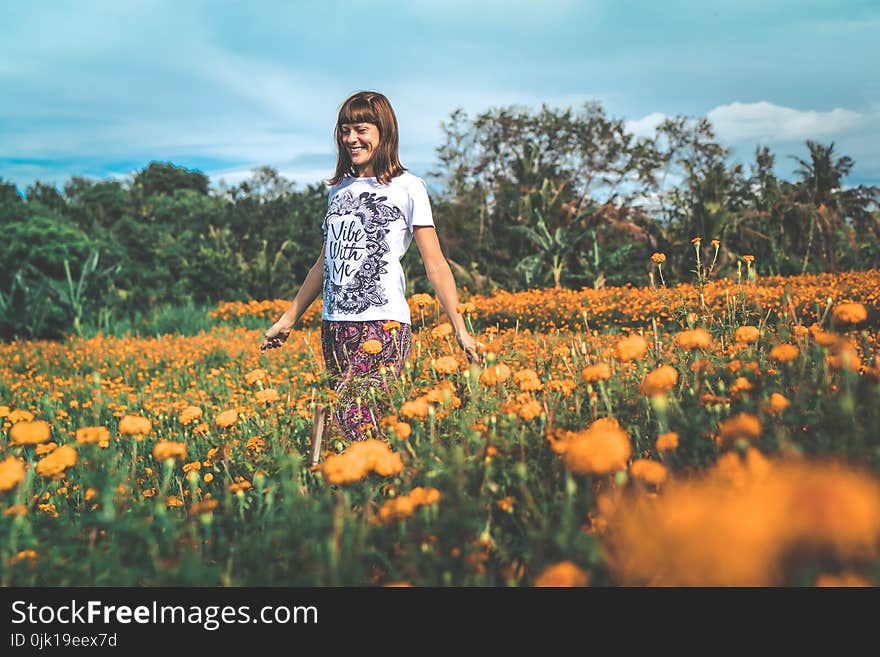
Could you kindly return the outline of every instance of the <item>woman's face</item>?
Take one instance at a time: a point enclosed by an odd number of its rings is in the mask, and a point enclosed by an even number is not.
[[[359,176],[374,176],[372,159],[380,142],[380,136],[378,128],[375,124],[366,122],[341,125],[341,136],[343,144],[347,151],[353,165],[357,171]]]

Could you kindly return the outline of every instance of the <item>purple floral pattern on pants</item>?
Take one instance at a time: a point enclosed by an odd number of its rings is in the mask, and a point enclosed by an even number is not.
[[[403,323],[396,329],[386,331],[383,327],[387,320],[357,321],[334,321],[322,320],[321,333],[322,350],[330,384],[337,394],[334,417],[342,431],[343,437],[349,440],[363,440],[367,438],[366,425],[372,425],[372,437],[385,438],[379,426],[380,419],[389,413],[391,399],[386,380],[378,370],[383,363],[388,370],[385,376],[390,379],[399,375],[411,348],[411,325]],[[365,352],[362,347],[368,340],[377,340],[381,345],[381,350],[373,354]]]

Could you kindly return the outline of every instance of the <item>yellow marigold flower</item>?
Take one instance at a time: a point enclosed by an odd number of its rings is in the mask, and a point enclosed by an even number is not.
[[[693,350],[700,349],[706,349],[710,347],[712,341],[711,336],[707,330],[698,327],[692,330],[687,330],[677,333],[675,337],[676,344],[683,349]]]
[[[161,462],[167,459],[182,460],[186,458],[187,451],[186,444],[179,442],[164,440],[160,440],[155,445],[153,449],[153,455],[156,460]]]
[[[782,363],[790,362],[796,359],[799,354],[799,350],[797,346],[788,343],[778,345],[772,348],[769,353],[770,359],[775,362]]]
[[[390,320],[383,323],[383,331],[390,332],[394,330],[400,329],[401,325],[399,321],[394,320]]]
[[[719,422],[719,441],[723,447],[729,447],[739,440],[744,440],[752,442],[760,438],[763,428],[761,421],[757,416],[746,412],[743,412]]]
[[[371,354],[376,354],[382,352],[382,344],[379,340],[371,339],[364,342],[361,346],[362,350],[366,353]]]
[[[63,445],[39,461],[36,466],[37,473],[43,477],[56,478],[62,477],[66,469],[76,464],[78,456],[75,448],[70,445]]]
[[[777,413],[781,413],[789,406],[790,402],[786,397],[779,393],[773,392],[769,399],[769,406],[772,412]]]
[[[659,435],[655,443],[656,449],[660,452],[672,451],[678,448],[679,444],[679,435],[675,432],[668,432]]]
[[[842,303],[835,306],[832,312],[832,318],[835,324],[857,324],[867,319],[867,311],[864,305],[860,303],[848,302]]]
[[[239,416],[237,410],[233,409],[228,409],[217,414],[215,418],[215,423],[217,427],[226,428],[232,426],[238,421]]]
[[[489,366],[480,374],[480,382],[484,385],[489,386],[493,386],[506,380],[511,376],[511,371],[510,367],[503,363],[500,362]]]
[[[178,417],[180,423],[184,425],[188,425],[200,419],[203,415],[203,410],[199,407],[190,405],[182,410]]]
[[[754,262],[755,258],[754,255],[743,255],[742,257],[743,261],[748,262],[746,263]]]
[[[642,358],[648,347],[648,341],[642,336],[637,334],[633,334],[617,342],[614,349],[614,357],[621,362],[627,362]]]
[[[15,423],[10,430],[9,437],[10,443],[16,445],[32,445],[42,443],[48,441],[51,433],[50,426],[47,421],[41,420],[35,421],[23,421]]]
[[[673,366],[667,365],[663,365],[658,368],[646,374],[645,378],[640,387],[640,391],[647,396],[652,396],[665,394],[672,390],[678,382],[678,372]]]
[[[119,434],[130,435],[134,435],[147,436],[152,430],[152,425],[150,420],[139,415],[127,414],[120,421],[118,427]]]
[[[265,369],[257,368],[245,374],[245,381],[247,385],[252,385],[258,382],[266,382],[268,378],[268,374]]]
[[[534,587],[585,587],[589,585],[589,573],[582,569],[573,562],[567,560],[556,563],[545,568],[536,578],[534,582]]]
[[[651,485],[658,486],[666,480],[667,474],[667,470],[665,466],[659,462],[646,459],[636,459],[630,466],[630,475],[635,479]]]
[[[59,447],[56,442],[45,443],[36,445],[35,452],[36,456],[42,456],[50,453]]]
[[[431,295],[424,293],[418,293],[413,295],[410,299],[412,303],[418,307],[422,307],[434,304],[434,299]]]
[[[624,468],[632,450],[630,438],[613,418],[602,418],[592,423],[586,431],[578,433],[565,449],[563,459],[564,466],[575,474],[588,475],[604,475]]]
[[[431,337],[434,339],[441,339],[448,336],[452,335],[454,331],[452,326],[449,322],[444,322],[435,327],[431,331]]]
[[[666,256],[664,253],[656,252],[652,254],[651,259],[654,263],[661,264],[666,261]]]
[[[264,404],[269,404],[278,401],[280,398],[278,391],[273,388],[267,388],[262,390],[258,390],[254,395],[257,403]]]
[[[582,379],[587,383],[592,383],[601,380],[608,380],[612,375],[611,366],[605,362],[600,362],[583,368],[581,372]]]
[[[451,356],[443,356],[434,360],[433,363],[434,368],[438,373],[445,374],[450,374],[457,371],[459,366],[457,359]]]
[[[34,417],[33,413],[29,411],[22,409],[15,409],[8,414],[6,419],[13,424],[20,422],[28,422],[33,421]]]
[[[23,463],[20,459],[10,456],[0,463],[0,491],[8,491],[17,486],[24,481],[25,473],[25,468]]]
[[[103,447],[109,446],[110,434],[109,429],[104,426],[88,426],[77,429],[75,439],[77,444],[97,444]]]
[[[734,335],[735,341],[739,343],[752,343],[757,341],[760,336],[760,332],[758,328],[754,326],[746,325],[748,326],[742,326],[737,328]]]

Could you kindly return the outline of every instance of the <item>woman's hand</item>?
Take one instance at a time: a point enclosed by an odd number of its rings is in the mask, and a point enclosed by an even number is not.
[[[477,363],[484,367],[485,364],[485,353],[479,350],[480,347],[485,347],[484,343],[480,342],[466,332],[455,335],[459,344],[465,352],[470,362]]]
[[[287,340],[293,328],[280,320],[265,332],[263,341],[260,345],[259,349],[263,353],[270,349],[278,348]]]

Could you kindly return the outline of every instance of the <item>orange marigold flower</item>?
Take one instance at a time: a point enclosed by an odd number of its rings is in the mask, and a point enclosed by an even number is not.
[[[621,362],[627,362],[642,358],[648,347],[648,342],[642,335],[634,334],[618,341],[614,349],[614,357]]]
[[[279,400],[280,396],[277,390],[273,388],[267,388],[262,390],[258,390],[254,395],[256,401],[261,404],[270,404]]]
[[[567,469],[576,474],[587,475],[604,475],[624,468],[632,450],[630,438],[613,418],[602,418],[592,423],[588,429],[575,435],[574,439],[568,444],[563,455],[563,462]]]
[[[24,480],[25,472],[24,464],[20,459],[10,456],[0,463],[0,491],[8,491],[20,484]]]
[[[197,471],[201,469],[201,461],[194,461],[189,463],[184,464],[182,468],[184,475],[192,471]],[[154,454],[155,456],[155,449]]]
[[[258,382],[265,382],[268,378],[268,374],[265,370],[261,368],[257,368],[245,374],[245,381],[247,385],[252,385]]]
[[[746,325],[748,326],[742,326],[737,328],[734,335],[735,341],[739,343],[752,343],[757,341],[760,335],[760,332],[758,328],[754,326]]]
[[[712,341],[709,332],[701,328],[696,328],[692,330],[686,330],[678,333],[675,337],[675,341],[678,346],[684,349],[694,350],[697,349],[705,349],[710,347]]]
[[[195,406],[188,406],[182,410],[178,417],[179,422],[184,425],[189,425],[202,417],[203,413],[202,408]]]
[[[475,304],[471,302],[464,302],[458,304],[456,308],[457,312],[461,314],[470,313],[474,313],[476,309]]]
[[[691,241],[694,244],[699,245],[701,242],[702,238],[700,237],[694,237],[696,238],[692,238]]]
[[[376,354],[382,352],[382,344],[379,340],[371,339],[366,341],[361,345],[361,349],[366,353],[371,354]]]
[[[391,427],[394,432],[399,438],[403,440],[407,440],[411,434],[412,430],[411,425],[405,422],[397,422],[391,425]]]
[[[573,562],[566,560],[551,565],[545,568],[536,578],[534,582],[534,587],[584,587],[589,585],[589,573],[582,569]]]
[[[238,420],[239,415],[236,409],[228,409],[216,415],[215,420],[216,426],[223,428],[229,427],[235,424]]]
[[[796,359],[799,354],[799,350],[797,346],[790,344],[781,344],[772,348],[769,353],[769,356],[772,361],[782,363],[790,362]]]
[[[189,509],[189,515],[194,516],[208,513],[212,513],[219,503],[217,499],[208,499],[192,503]]]
[[[510,367],[503,363],[498,363],[489,366],[480,374],[480,381],[483,385],[492,386],[507,380],[511,375],[511,371]]]
[[[719,439],[722,446],[729,447],[739,440],[745,440],[749,442],[753,442],[761,436],[763,429],[762,423],[758,417],[750,413],[743,412],[719,422]]]
[[[612,371],[610,365],[605,362],[600,362],[593,365],[588,366],[582,369],[581,374],[583,380],[587,383],[591,383],[596,381],[609,379],[612,375]]]
[[[518,416],[525,421],[529,421],[540,416],[543,411],[542,405],[536,400],[530,400],[523,404],[518,411]]]
[[[788,399],[780,393],[775,392],[771,394],[769,401],[769,406],[772,412],[776,413],[780,413],[788,407],[790,403]]]
[[[149,434],[152,430],[152,424],[150,420],[140,415],[126,414],[120,421],[118,427],[119,434],[130,435],[137,435],[144,436]]]
[[[658,486],[664,482],[667,476],[667,470],[665,466],[659,462],[646,459],[636,459],[630,466],[630,474],[635,479],[651,485]]]
[[[34,421],[23,421],[15,423],[10,430],[9,435],[9,440],[11,444],[20,445],[32,445],[42,443],[49,440],[51,432],[49,423],[43,420],[38,420]]]
[[[400,416],[411,419],[414,418],[423,419],[427,416],[429,409],[429,405],[426,399],[420,397],[416,399],[404,402],[399,411]]]
[[[78,444],[97,444],[102,447],[109,447],[110,434],[109,429],[104,426],[88,426],[77,429],[75,439]]]
[[[3,511],[3,517],[18,517],[27,515],[28,511],[27,506],[20,504],[15,504],[17,505],[12,505]]]
[[[390,320],[383,323],[383,330],[387,332],[391,332],[391,331],[399,329],[401,326],[401,322],[394,320]]]
[[[444,322],[433,328],[430,333],[432,338],[437,339],[441,339],[448,336],[452,335],[454,331],[452,326],[449,322]]]
[[[742,257],[743,261],[748,262],[746,263],[754,262],[755,258],[754,255],[743,255]]]
[[[182,460],[186,458],[187,451],[185,443],[165,440],[160,440],[155,445],[153,449],[153,456],[158,461],[164,461],[167,459]]]
[[[867,319],[867,311],[864,305],[860,303],[846,302],[835,306],[832,312],[832,318],[835,324],[857,324]]]
[[[536,371],[532,369],[523,369],[518,371],[513,374],[514,382],[518,385],[520,390],[528,392],[529,391],[543,390],[543,385]]]
[[[78,456],[75,448],[70,445],[63,445],[38,462],[36,468],[37,473],[44,477],[57,478],[62,477],[66,469],[76,464]]]
[[[668,432],[659,435],[655,443],[656,449],[660,452],[672,451],[678,448],[679,444],[679,435],[675,432]]]
[[[422,307],[430,305],[434,303],[434,299],[431,295],[424,293],[418,293],[413,295],[412,295],[410,299],[412,303],[418,307]]]
[[[652,254],[651,259],[654,263],[660,264],[666,261],[666,256],[664,253],[656,252]]]
[[[459,365],[458,361],[455,357],[449,356],[443,356],[433,360],[433,367],[438,373],[445,374],[449,374],[458,371]]]
[[[711,245],[717,248],[718,247],[720,246],[720,242],[718,239],[715,239],[711,240]]]
[[[667,365],[663,365],[658,368],[646,374],[645,378],[640,387],[640,391],[647,396],[652,396],[665,394],[672,390],[678,382],[678,372],[673,366]]]
[[[53,442],[37,444],[34,451],[37,456],[42,456],[50,453],[58,447],[57,443]]]

